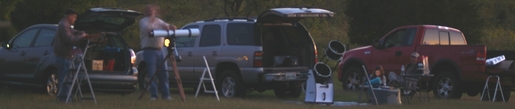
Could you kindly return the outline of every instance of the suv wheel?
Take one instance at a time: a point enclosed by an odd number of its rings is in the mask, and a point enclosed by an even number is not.
[[[246,88],[244,87],[243,82],[240,76],[235,71],[231,70],[228,70],[223,72],[219,80],[219,86],[221,94],[228,98],[235,97],[241,97],[245,96],[246,92]]]
[[[360,67],[351,67],[351,68],[345,71],[345,73],[342,78],[342,86],[344,90],[357,90],[358,87],[362,78],[363,78],[363,71],[358,68]]]
[[[46,80],[46,91],[49,95],[53,96],[57,95],[58,89],[58,77],[57,73],[53,73],[49,74]]]
[[[276,97],[283,98],[296,98],[300,97],[300,96],[302,92],[302,85],[304,84],[300,83],[291,82],[289,83],[284,83],[279,85],[274,88],[274,93]]]

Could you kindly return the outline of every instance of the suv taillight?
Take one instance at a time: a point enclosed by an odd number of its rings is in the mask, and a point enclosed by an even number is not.
[[[263,65],[262,56],[263,58],[263,52],[261,51],[258,51],[254,52],[253,66],[256,67],[262,67]]]
[[[476,63],[479,64],[485,64],[486,58],[486,52],[482,51],[483,52],[477,52],[476,59]]]
[[[318,63],[318,52],[316,48],[315,47],[314,54],[314,62],[315,64]]]

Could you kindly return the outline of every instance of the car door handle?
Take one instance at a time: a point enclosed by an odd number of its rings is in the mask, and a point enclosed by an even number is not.
[[[188,52],[188,56],[193,56],[192,52]]]
[[[400,51],[396,51],[395,54],[396,57],[400,57],[402,54],[402,52]]]
[[[217,52],[215,51],[213,51],[212,55],[215,56],[217,56]]]
[[[45,56],[49,54],[49,52],[48,51],[44,51],[43,55],[45,55]]]
[[[20,55],[23,56],[27,55],[26,54],[26,52],[22,51]]]

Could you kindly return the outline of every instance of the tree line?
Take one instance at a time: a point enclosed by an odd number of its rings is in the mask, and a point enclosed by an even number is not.
[[[167,22],[180,26],[190,22],[215,18],[230,17],[240,17],[257,16],[262,12],[268,9],[278,7],[316,7],[330,10],[336,13],[334,18],[322,19],[304,19],[302,22],[310,31],[318,45],[323,48],[331,40],[340,40],[346,43],[356,46],[360,46],[370,44],[373,39],[381,37],[389,31],[396,27],[407,25],[429,24],[449,26],[460,29],[465,35],[470,44],[485,44],[490,49],[504,49],[502,50],[515,49],[512,44],[515,40],[515,25],[515,1],[511,0],[285,0],[172,0],[52,0],[0,0],[0,21],[10,21],[12,26],[6,27],[0,27],[0,42],[7,41],[23,29],[35,24],[46,23],[55,24],[62,18],[64,9],[71,8],[81,12],[93,7],[111,7],[136,10],[141,12],[146,4],[156,4],[161,6],[161,10],[160,17]],[[136,23],[124,31],[124,37],[132,48],[139,49],[139,44],[138,27]]]

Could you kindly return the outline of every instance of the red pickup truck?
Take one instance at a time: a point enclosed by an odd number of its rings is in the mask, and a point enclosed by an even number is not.
[[[375,67],[379,65],[383,66],[385,73],[392,72],[399,74],[402,65],[407,65],[410,61],[410,53],[417,52],[421,55],[428,56],[429,69],[434,76],[429,81],[429,87],[433,92],[435,97],[444,98],[460,98],[463,92],[471,96],[478,95],[482,90],[488,75],[484,72],[488,69],[485,63],[487,56],[486,46],[482,45],[468,45],[463,34],[460,30],[451,27],[432,25],[411,25],[396,28],[378,40],[375,40],[373,45],[356,48],[348,51],[343,54],[342,59],[338,65],[338,80],[342,82],[344,90],[351,90],[356,89],[357,85],[356,83],[361,80],[364,74],[361,66],[364,65],[368,72],[372,72]],[[505,98],[510,96],[511,86],[503,84],[504,93]]]

